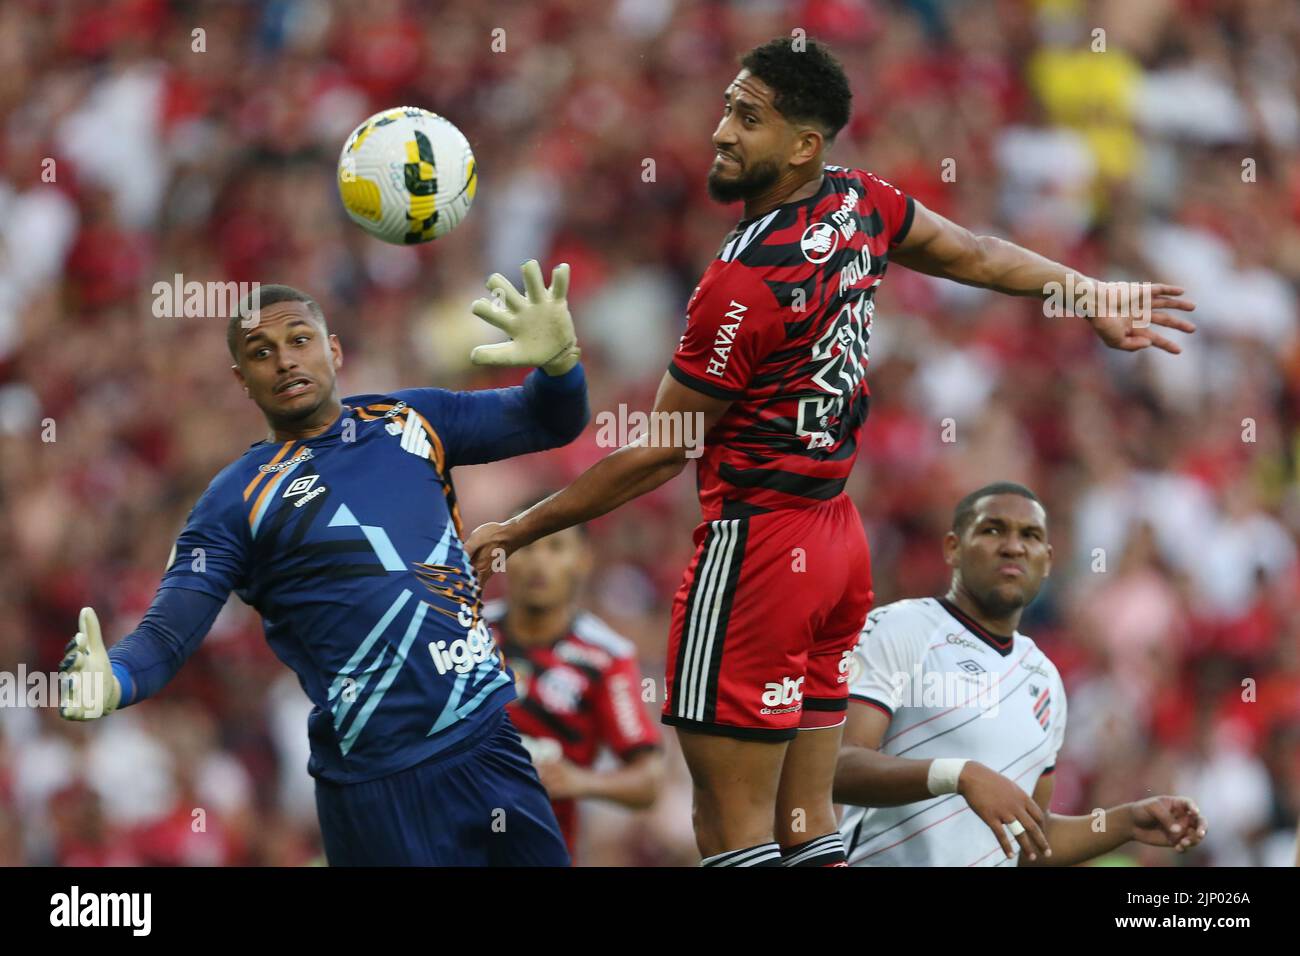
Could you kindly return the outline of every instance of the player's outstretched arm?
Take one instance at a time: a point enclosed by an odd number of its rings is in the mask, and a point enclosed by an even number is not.
[[[1172,848],[1181,853],[1195,847],[1206,836],[1206,822],[1192,799],[1182,796],[1157,796],[1105,810],[1100,824],[1095,815],[1081,816],[1062,816],[1048,813],[1046,825],[1047,836],[1055,851],[1050,859],[1034,861],[1021,858],[1021,865],[1069,866],[1084,862],[1104,854],[1130,841]],[[1039,779],[1034,796],[1045,807],[1050,804],[1055,779],[1049,776]]]
[[[643,443],[626,445],[599,461],[568,486],[507,522],[483,524],[474,530],[464,546],[483,585],[495,571],[503,569],[505,559],[517,549],[563,529],[592,520],[667,482],[682,471],[693,449],[685,443],[654,445]],[[679,428],[672,433],[683,436],[707,434],[730,406],[730,401],[711,397],[682,385],[666,373],[660,384],[654,410],[654,415],[699,416],[702,424],[698,429]]]
[[[1183,288],[1163,284],[1103,283],[1009,241],[991,236],[979,236],[914,201],[913,222],[905,238],[891,253],[892,261],[919,272],[1010,295],[1046,298],[1066,296],[1071,313],[1085,316],[1106,346],[1132,352],[1152,346],[1177,355],[1180,345],[1159,334],[1152,326],[1159,326],[1186,333],[1195,332],[1194,324],[1165,310],[1193,312],[1195,305],[1183,297]]]
[[[203,639],[225,602],[204,592],[172,587],[160,589],[140,626],[110,649],[105,648],[97,615],[91,607],[81,609],[79,631],[69,643],[59,671],[65,676],[59,714],[67,720],[93,720],[154,694],[171,679]]]
[[[1025,856],[1052,855],[1050,836],[1043,833],[1044,816],[1037,803],[1016,784],[982,764],[968,759],[955,768],[952,761],[907,758],[881,753],[879,749],[891,720],[887,714],[869,705],[851,699],[834,778],[833,798],[836,803],[870,807],[898,806],[928,800],[946,793],[958,793],[995,835],[1008,859],[1014,855],[1007,825],[1017,820],[1023,829],[1016,837]]]

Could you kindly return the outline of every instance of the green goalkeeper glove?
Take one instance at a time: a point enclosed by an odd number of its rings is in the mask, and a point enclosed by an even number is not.
[[[578,363],[580,353],[566,299],[569,276],[569,264],[560,264],[553,271],[550,289],[545,288],[538,262],[530,259],[522,268],[527,299],[499,272],[489,277],[486,284],[495,297],[476,300],[470,307],[474,314],[506,333],[512,341],[475,347],[471,353],[471,363],[484,366],[539,367],[550,376],[562,375]]]
[[[60,713],[64,719],[81,721],[95,719],[107,715],[117,708],[121,697],[121,687],[113,672],[102,638],[100,626],[95,611],[88,606],[80,611],[79,631],[65,648],[65,656],[59,668],[61,674]]]

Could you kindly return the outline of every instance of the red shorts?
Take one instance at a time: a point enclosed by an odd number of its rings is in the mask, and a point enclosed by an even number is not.
[[[842,722],[847,709],[848,662],[873,601],[868,545],[858,512],[847,494],[806,509],[790,509],[703,523],[695,530],[696,553],[675,596],[668,654],[663,722],[691,730],[757,740],[789,740],[798,730],[832,726]]]

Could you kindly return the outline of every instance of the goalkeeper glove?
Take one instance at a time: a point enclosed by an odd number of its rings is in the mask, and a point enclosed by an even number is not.
[[[562,375],[578,363],[580,353],[566,299],[569,276],[569,264],[560,264],[553,271],[550,289],[545,288],[538,261],[530,260],[522,266],[526,298],[501,274],[494,274],[485,282],[495,297],[476,300],[470,307],[474,314],[505,332],[512,341],[475,347],[469,356],[474,364],[488,366],[538,366],[550,376]]]
[[[117,708],[121,697],[121,687],[113,671],[102,639],[100,626],[95,611],[88,606],[80,611],[79,631],[65,648],[65,656],[59,667],[61,675],[60,714],[65,720],[91,720],[107,715]]]

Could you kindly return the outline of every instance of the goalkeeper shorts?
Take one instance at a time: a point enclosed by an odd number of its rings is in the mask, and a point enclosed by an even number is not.
[[[365,782],[345,784],[316,779],[316,803],[326,856],[330,866],[569,866],[569,856],[548,796],[515,729],[503,707],[498,717],[462,745],[405,770]]]

